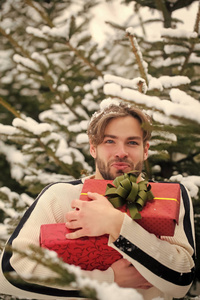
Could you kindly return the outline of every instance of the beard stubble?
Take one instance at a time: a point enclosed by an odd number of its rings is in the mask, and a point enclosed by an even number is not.
[[[139,161],[135,166],[133,162],[126,159],[116,159],[109,162],[108,162],[107,166],[97,155],[96,161],[96,165],[100,173],[104,180],[113,180],[118,176],[123,175],[125,172],[121,169],[116,170],[116,173],[114,174],[111,172],[110,167],[113,163],[121,162],[122,163],[128,163],[131,170],[129,171],[136,171],[136,173],[135,173],[137,177],[141,174],[143,167],[143,161]]]

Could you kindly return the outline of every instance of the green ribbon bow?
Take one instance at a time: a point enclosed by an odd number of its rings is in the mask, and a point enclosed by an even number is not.
[[[126,204],[129,211],[132,219],[141,219],[141,215],[140,215],[139,211],[141,211],[146,202],[154,198],[153,194],[151,191],[151,185],[146,181],[142,181],[138,183],[136,182],[137,180],[136,172],[132,171],[133,172],[126,173],[120,176],[116,177],[112,184],[107,184],[106,192],[105,195],[114,207],[118,208]]]

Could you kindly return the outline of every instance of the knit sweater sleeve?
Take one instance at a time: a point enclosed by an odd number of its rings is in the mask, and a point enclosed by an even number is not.
[[[193,211],[191,200],[184,186],[181,186],[182,193],[179,217],[179,222],[175,229],[175,233],[173,237],[169,237],[163,236],[159,238],[143,229],[139,224],[126,215],[122,226],[119,238],[115,241],[113,241],[110,236],[109,245],[118,251],[137,268],[141,275],[155,287],[163,293],[171,296],[177,298],[183,297],[189,289],[192,283],[194,275],[194,259],[195,249],[194,234]]]
[[[30,245],[39,246],[40,228],[42,224],[59,223],[66,222],[65,216],[67,211],[71,210],[71,201],[79,197],[82,186],[81,184],[75,186],[67,183],[58,183],[50,186],[43,190],[34,203],[27,211],[21,220],[15,231],[11,237],[8,243],[12,245],[15,249],[24,250],[28,250]],[[2,260],[5,271],[14,271],[26,281],[31,283],[30,276],[37,278],[44,277],[42,278],[56,277],[57,274],[40,264],[26,257],[22,257],[15,251],[10,255],[5,253]],[[114,282],[114,276],[111,268],[107,269],[109,270],[103,271],[96,270],[92,271],[82,271],[82,275],[96,280],[100,282],[106,281],[109,282]],[[69,290],[70,286],[60,288],[64,290]]]

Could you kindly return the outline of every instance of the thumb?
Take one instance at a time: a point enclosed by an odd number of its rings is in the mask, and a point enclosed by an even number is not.
[[[98,193],[90,192],[87,193],[87,194],[90,199],[95,200],[96,200],[99,195]]]
[[[92,192],[88,192],[87,194],[90,199],[93,200],[99,200],[103,201],[104,198],[107,202],[107,198],[102,195],[98,193]]]

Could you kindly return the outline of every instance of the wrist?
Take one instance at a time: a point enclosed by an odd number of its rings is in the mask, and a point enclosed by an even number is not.
[[[110,228],[109,233],[115,241],[119,236],[121,231],[121,229],[124,219],[124,213],[116,209],[114,209],[114,213],[113,214]]]

